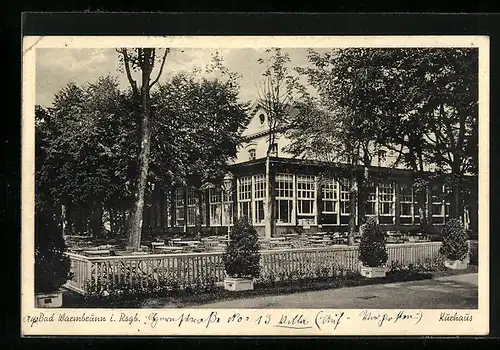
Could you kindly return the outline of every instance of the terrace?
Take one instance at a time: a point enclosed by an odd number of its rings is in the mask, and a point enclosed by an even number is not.
[[[211,236],[195,240],[178,237],[162,241],[156,240],[147,243],[141,252],[131,253],[119,249],[119,244],[115,245],[110,244],[100,246],[71,248],[67,254],[71,261],[73,277],[66,285],[67,288],[85,295],[88,281],[104,285],[120,283],[146,285],[164,280],[175,280],[186,286],[200,280],[211,280],[218,284],[223,282],[224,276],[223,256],[227,241],[227,236]],[[349,246],[335,242],[335,234],[320,234],[284,236],[261,241],[261,273],[259,280],[264,280],[278,276],[313,277],[322,273],[333,275],[347,271],[354,272],[359,271],[360,265],[358,259],[358,244]],[[404,265],[430,262],[438,256],[441,243],[422,240],[422,242],[391,243],[387,245],[389,259],[387,264],[397,263]],[[470,241],[471,256],[477,256],[477,242]]]

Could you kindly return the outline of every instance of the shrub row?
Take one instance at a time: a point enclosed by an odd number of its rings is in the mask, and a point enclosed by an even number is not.
[[[175,297],[181,295],[199,295],[209,293],[216,290],[215,279],[209,278],[204,279],[200,278],[196,279],[189,283],[184,282],[173,278],[161,278],[158,280],[150,279],[146,282],[137,280],[131,282],[127,281],[112,281],[94,280],[86,282],[86,290],[85,299],[90,305],[104,301],[109,302],[115,302],[140,297]]]

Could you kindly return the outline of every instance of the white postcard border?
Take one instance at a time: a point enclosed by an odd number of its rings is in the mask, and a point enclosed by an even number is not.
[[[316,335],[321,336],[344,335],[485,335],[489,333],[489,67],[489,38],[485,36],[215,36],[115,37],[111,36],[85,37],[50,36],[38,37],[26,36],[23,41],[22,70],[22,187],[21,231],[22,236],[21,305],[21,329],[23,335],[235,335]],[[145,45],[152,47],[229,48],[257,47],[318,48],[350,47],[479,47],[479,144],[479,233],[478,280],[479,286],[477,310],[357,310],[265,309],[261,310],[253,309],[234,310],[230,309],[126,309],[34,309],[34,125],[36,48],[87,48],[136,47]],[[292,319],[301,315],[305,329],[275,327],[282,316]],[[470,321],[440,321],[444,312],[456,317],[470,318]],[[378,319],[363,321],[362,312],[370,312],[373,317],[379,314]],[[130,323],[116,321],[122,312],[129,316]],[[87,320],[104,316],[107,321],[78,321],[86,316]],[[267,324],[261,321],[269,314],[271,319]],[[331,322],[321,323],[321,316],[324,321],[327,314]],[[73,321],[64,320],[65,316],[76,317]],[[213,321],[214,317],[219,319],[218,323]],[[115,321],[110,320],[112,314]]]

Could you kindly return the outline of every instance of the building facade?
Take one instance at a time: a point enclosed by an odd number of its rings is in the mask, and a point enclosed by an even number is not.
[[[336,164],[300,157],[294,157],[285,150],[291,142],[284,131],[276,134],[271,156],[269,178],[271,187],[276,236],[286,232],[321,231],[347,231],[349,224],[351,211],[356,212],[356,224],[359,224],[359,213],[364,212],[365,217],[374,217],[386,230],[408,231],[419,230],[421,215],[423,211],[429,225],[436,228],[445,223],[450,216],[451,189],[439,183],[429,186],[424,195],[418,198],[413,186],[414,173],[395,162],[397,157],[391,150],[379,149],[371,167],[368,168],[370,181],[366,189],[365,200],[351,207],[351,184]],[[222,184],[205,186],[201,189],[186,187],[173,189],[166,197],[165,209],[168,214],[161,226],[171,232],[185,232],[196,227],[217,232],[227,232],[237,217],[246,216],[262,236],[269,235],[266,225],[269,216],[266,210],[267,197],[266,160],[268,145],[269,126],[266,111],[255,102],[250,111],[251,119],[243,134],[244,140],[239,147],[236,158],[230,162],[230,172]],[[466,224],[470,222],[471,205],[462,215]],[[430,165],[427,169],[430,175],[433,169]],[[361,168],[356,171],[367,171]]]

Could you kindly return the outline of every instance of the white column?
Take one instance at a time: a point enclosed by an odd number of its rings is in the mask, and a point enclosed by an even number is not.
[[[239,201],[239,197],[240,188],[239,183],[241,179],[242,178],[238,178],[236,181],[236,197],[234,200],[233,206],[234,205],[238,206],[237,207],[237,215],[239,219],[241,217]]]
[[[337,184],[337,220],[338,226],[341,226],[341,202],[342,204],[341,195],[341,182],[337,179],[332,179],[332,180],[334,183],[334,185]]]
[[[296,225],[296,212],[297,204],[296,206],[297,198],[297,186],[296,175],[294,174],[292,175],[293,187],[293,192],[292,190],[293,195],[292,204],[291,223],[292,225]]]
[[[318,177],[316,176],[314,176],[314,185],[315,183],[314,194],[313,208],[314,218],[314,224],[317,225],[319,220],[318,219],[319,215],[318,200],[319,195],[318,195],[320,190],[319,185]]]
[[[254,175],[252,175],[251,178],[251,196],[250,205],[251,207],[249,211],[251,216],[252,216],[252,224],[255,224],[256,222],[256,215],[255,196],[255,182]]]

